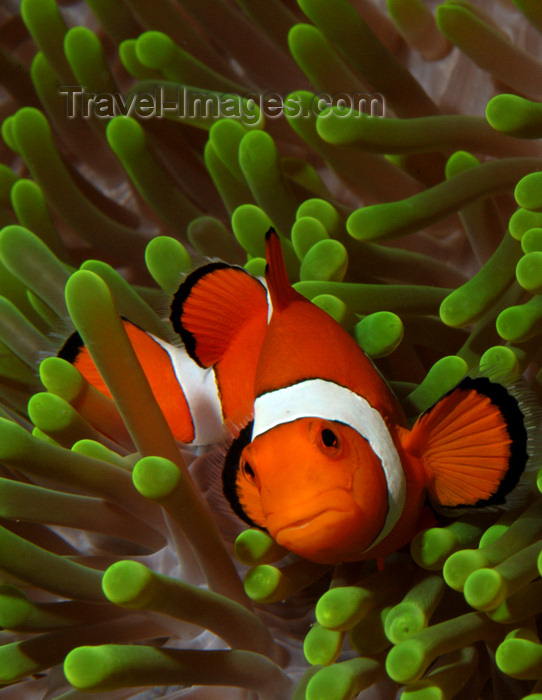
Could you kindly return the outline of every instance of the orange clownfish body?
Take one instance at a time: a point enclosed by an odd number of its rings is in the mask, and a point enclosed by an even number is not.
[[[448,508],[480,507],[503,503],[506,495],[515,487],[527,461],[527,433],[518,401],[503,387],[484,378],[467,378],[420,418],[409,431],[397,400],[372,363],[346,331],[321,310],[293,290],[287,278],[278,237],[272,230],[267,236],[267,281],[273,313],[261,349],[255,376],[254,421],[249,443],[234,460],[226,458],[224,477],[225,492],[237,513],[248,522],[268,531],[275,540],[289,550],[316,562],[331,563],[384,557],[407,543],[416,532],[428,494],[433,503]]]

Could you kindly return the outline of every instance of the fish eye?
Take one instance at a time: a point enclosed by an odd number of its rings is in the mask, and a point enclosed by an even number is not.
[[[253,469],[249,463],[245,460],[243,460],[241,464],[241,470],[243,474],[249,481],[253,481],[255,477],[255,473]]]
[[[319,440],[321,444],[327,451],[331,450],[336,451],[339,447],[339,439],[335,432],[329,428],[325,427],[320,432],[319,436]]]

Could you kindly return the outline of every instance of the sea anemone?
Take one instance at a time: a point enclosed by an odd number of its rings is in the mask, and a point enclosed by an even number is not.
[[[176,444],[123,330],[119,314],[167,341],[172,333],[163,310],[185,274],[210,256],[241,265],[257,276],[264,270],[264,233],[273,224],[281,236],[288,272],[297,289],[348,329],[386,377],[412,420],[470,372],[526,379],[535,397],[542,397],[539,338],[542,327],[542,158],[538,152],[542,128],[541,8],[536,0],[467,3],[462,0],[270,0],[261,3],[238,0],[105,0],[8,0],[0,10],[0,114],[2,122],[0,185],[0,611],[0,696],[8,698],[173,698],[302,700],[404,697],[410,700],[542,697],[542,646],[536,629],[542,612],[542,502],[536,493],[517,510],[440,519],[378,568],[375,562],[323,566],[289,555],[262,532],[243,529],[218,503],[209,475],[210,456]],[[55,352],[76,327],[115,398],[100,393]]]

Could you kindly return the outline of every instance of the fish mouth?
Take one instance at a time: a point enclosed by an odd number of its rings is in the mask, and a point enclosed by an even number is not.
[[[290,551],[309,560],[320,563],[331,564],[336,563],[344,558],[342,552],[344,544],[339,533],[351,530],[353,515],[352,510],[326,508],[294,521],[282,524],[274,531],[269,531],[278,544]]]
[[[276,542],[291,552],[317,563],[333,564],[351,557],[349,552],[353,547],[358,551],[357,542],[359,537],[364,538],[359,526],[363,524],[363,513],[349,492],[339,488],[316,494],[302,503],[292,503],[267,515],[266,526],[269,532]]]
[[[346,516],[354,511],[357,507],[350,494],[344,489],[339,488],[316,494],[302,502],[290,502],[287,507],[284,501],[282,506],[266,514],[266,525],[268,530],[276,535],[286,529],[304,529],[315,521],[320,519],[327,514],[334,514],[334,518],[340,515]]]
[[[289,519],[286,512],[268,519],[267,527],[273,538],[281,545],[290,551],[313,560],[327,550],[337,546],[337,532],[349,532],[356,518],[356,508],[332,503],[326,503],[320,502],[304,512],[292,513]]]
[[[303,518],[283,526],[276,532],[277,536],[287,530],[300,530],[307,527],[311,524],[316,522],[320,517],[334,513],[344,513],[348,512],[344,510],[332,509],[327,508]]]

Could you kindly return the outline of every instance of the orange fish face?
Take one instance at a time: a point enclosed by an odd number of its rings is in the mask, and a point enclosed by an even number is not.
[[[301,418],[291,422],[281,424],[258,436],[243,450],[236,480],[236,491],[242,509],[254,523],[266,529],[277,542],[292,552],[316,562],[333,564],[342,561],[357,561],[384,527],[388,508],[388,498],[386,482],[380,461],[364,438],[356,431],[345,424],[317,418]]]

